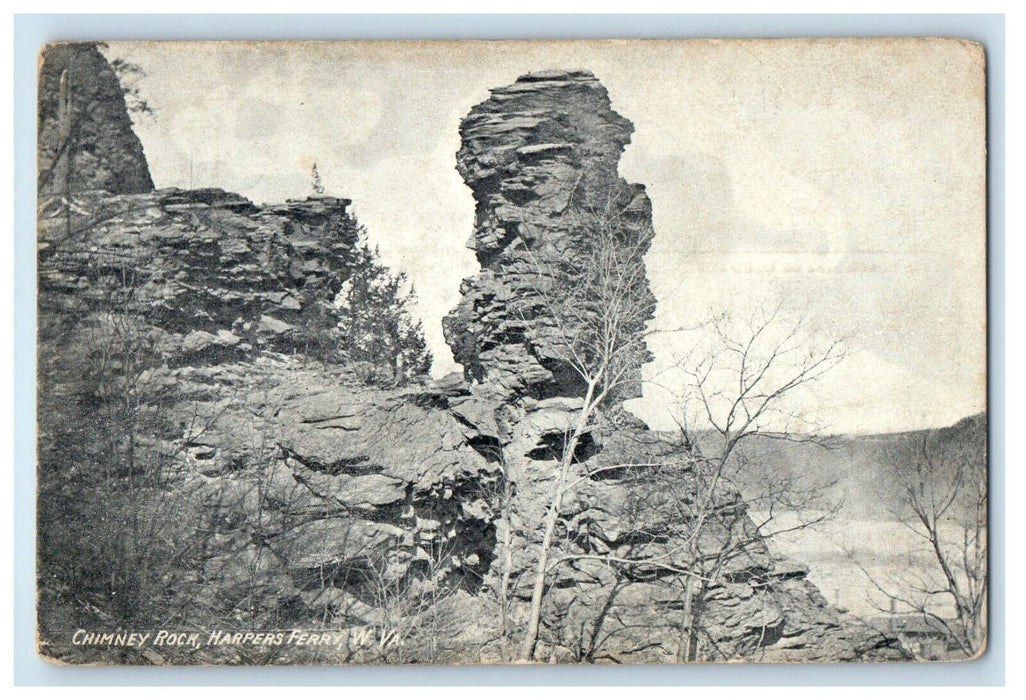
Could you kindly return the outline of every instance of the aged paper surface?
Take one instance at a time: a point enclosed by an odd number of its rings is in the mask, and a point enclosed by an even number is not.
[[[53,44],[39,54],[38,651],[46,660],[75,664],[358,664],[824,662],[965,660],[986,649],[987,581],[985,60],[980,45],[953,39],[432,42],[130,42]]]

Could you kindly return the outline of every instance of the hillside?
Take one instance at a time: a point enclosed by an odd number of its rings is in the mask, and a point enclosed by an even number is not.
[[[777,440],[760,436],[746,443],[744,453],[753,461],[776,465],[788,475],[814,478],[831,486],[828,490],[830,499],[843,501],[843,516],[849,519],[895,521],[902,508],[900,494],[896,488],[894,462],[899,459],[900,446],[912,438],[930,433],[943,442],[959,439],[985,445],[987,429],[986,414],[977,414],[935,431],[913,431],[865,435],[831,435],[817,443]],[[704,438],[713,444],[711,435]]]
[[[883,620],[891,604],[872,581],[897,591],[910,580],[934,580],[940,575],[937,562],[926,541],[911,532],[909,523],[921,530],[909,509],[896,469],[906,465],[903,459],[908,445],[924,439],[935,440],[941,448],[952,443],[966,444],[978,455],[986,455],[987,423],[985,414],[977,414],[935,431],[915,431],[874,435],[832,436],[824,446],[774,440],[754,440],[745,447],[746,453],[754,463],[771,465],[781,477],[828,485],[819,507],[840,506],[836,515],[815,527],[774,537],[771,545],[782,554],[799,559],[809,566],[809,577],[831,602],[867,620]],[[931,608],[944,617],[954,615],[950,599],[937,595],[931,602]],[[961,542],[958,520],[952,520],[944,531],[952,543]],[[758,490],[742,490],[750,501],[759,498]],[[946,468],[942,461],[937,468]]]

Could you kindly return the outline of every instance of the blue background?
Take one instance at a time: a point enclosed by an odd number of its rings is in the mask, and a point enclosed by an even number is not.
[[[1001,15],[178,15],[16,15],[14,23],[14,183],[14,322],[14,429],[14,679],[16,685],[656,685],[1003,685],[1005,668],[1004,572],[1005,530],[1004,260],[1005,240],[1005,16]],[[55,666],[35,655],[34,531],[35,473],[35,107],[36,55],[42,43],[60,40],[196,39],[443,39],[788,37],[798,36],[949,36],[976,40],[986,47],[988,88],[989,276],[989,408],[991,439],[990,528],[991,584],[989,649],[979,661],[964,663],[890,664],[526,667],[478,666],[450,667],[236,668],[91,668]]]

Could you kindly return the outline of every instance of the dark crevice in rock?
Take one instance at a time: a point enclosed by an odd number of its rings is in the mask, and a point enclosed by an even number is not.
[[[489,462],[492,463],[498,463],[502,461],[502,446],[500,441],[495,437],[487,435],[476,435],[468,438],[468,445]]]
[[[353,476],[360,476],[380,473],[383,469],[383,465],[370,463],[370,457],[362,455],[350,458],[345,458],[327,462],[320,461],[307,455],[301,455],[287,447],[279,446],[283,453],[289,458],[294,460],[310,470],[334,476],[342,474]]]
[[[538,461],[558,461],[562,460],[566,446],[567,433],[550,433],[542,436],[537,447],[527,452],[525,456],[530,459]],[[578,443],[574,451],[574,462],[584,464],[600,451],[591,433],[586,433],[579,438]]]

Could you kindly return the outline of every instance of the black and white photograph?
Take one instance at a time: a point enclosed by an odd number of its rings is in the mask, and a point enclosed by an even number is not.
[[[926,38],[429,41],[68,41],[43,45],[38,55],[36,650],[45,661],[74,665],[328,665],[838,663],[972,662],[985,653],[988,639],[987,92],[984,48],[966,39]]]

